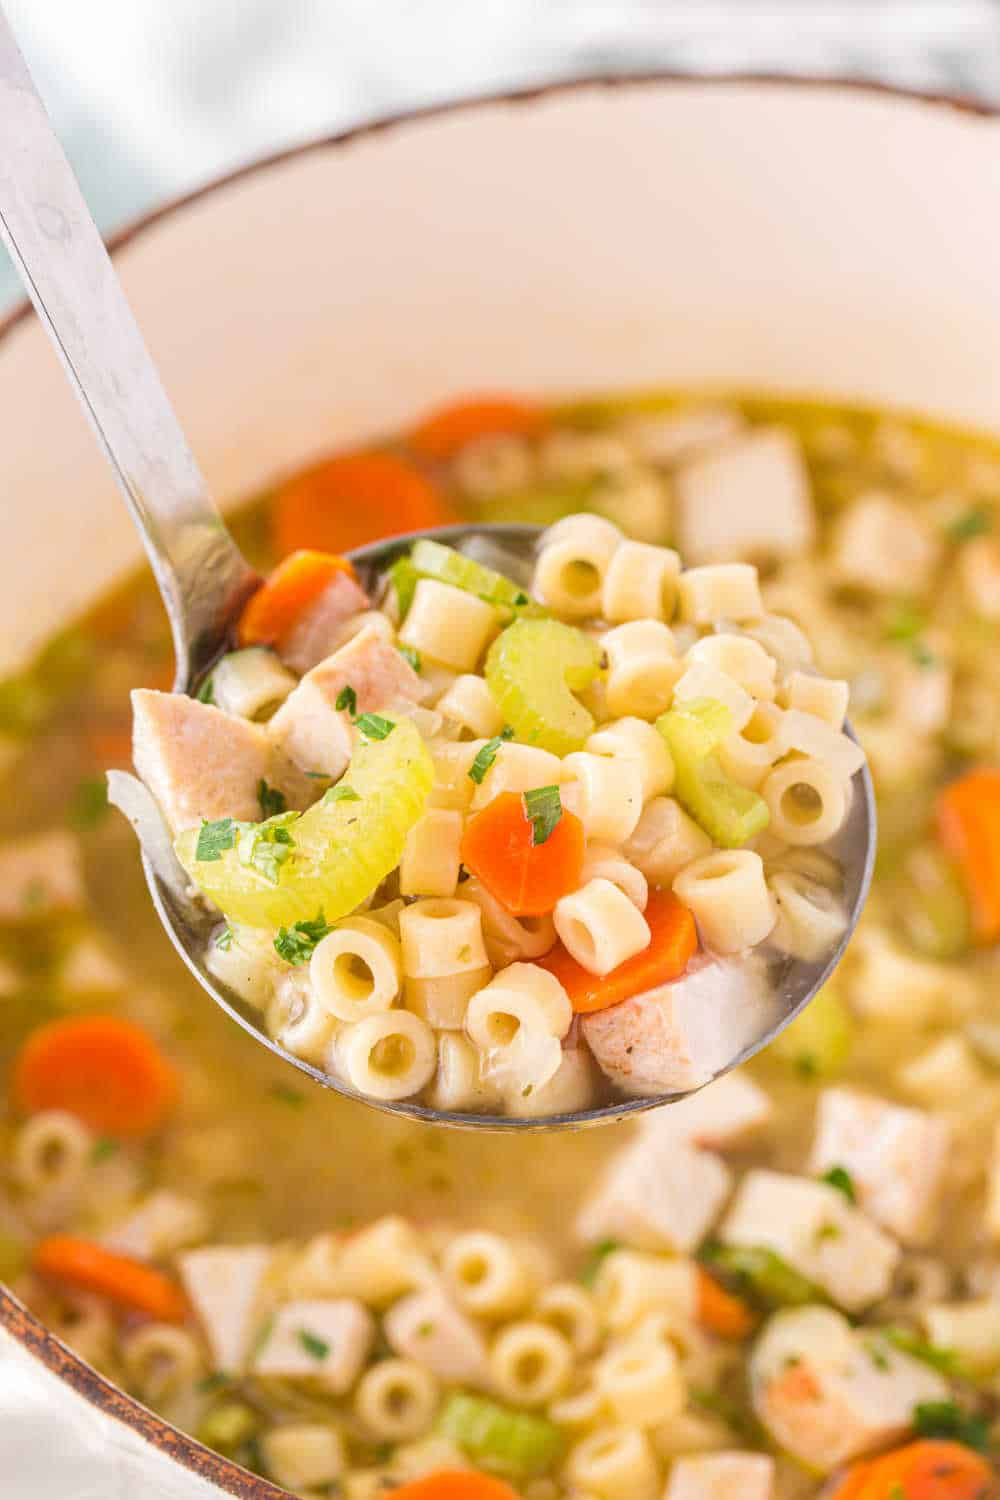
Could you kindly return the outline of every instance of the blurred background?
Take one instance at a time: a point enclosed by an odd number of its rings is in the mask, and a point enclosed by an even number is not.
[[[100,225],[109,231],[167,196],[187,190],[255,156],[396,111],[483,91],[581,74],[671,68],[700,71],[815,72],[880,79],[924,90],[957,92],[1000,105],[1000,0],[631,0],[188,0],[6,0],[7,9]],[[0,261],[0,305],[17,295],[11,267]]]

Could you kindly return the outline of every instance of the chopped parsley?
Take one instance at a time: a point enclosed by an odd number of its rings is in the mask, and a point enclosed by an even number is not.
[[[306,1102],[306,1097],[304,1093],[290,1085],[280,1082],[274,1082],[270,1087],[269,1091],[272,1097],[284,1104],[295,1107],[300,1106]]]
[[[875,1341],[869,1341],[865,1346],[869,1358],[873,1366],[881,1372],[886,1372],[890,1369],[891,1363],[886,1350]]]
[[[216,1371],[207,1375],[196,1382],[195,1389],[198,1393],[211,1394],[218,1392],[226,1388],[230,1382],[230,1376],[222,1371]]]
[[[857,1204],[857,1195],[853,1179],[850,1174],[843,1166],[835,1165],[821,1176],[821,1181],[840,1191],[852,1205]]]
[[[606,1258],[621,1247],[621,1242],[613,1238],[609,1238],[596,1242],[589,1250],[585,1261],[579,1273],[579,1279],[584,1286],[592,1287],[603,1263]]]
[[[313,1359],[320,1361],[327,1358],[330,1352],[330,1346],[328,1342],[305,1328],[299,1328],[298,1333],[298,1340],[302,1347]]]
[[[208,674],[201,682],[195,695],[197,701],[207,705],[215,706],[213,674]]]
[[[478,785],[482,783],[487,773],[493,765],[501,744],[513,738],[514,730],[507,725],[499,735],[488,740],[477,753],[467,773],[469,778]]]
[[[838,1240],[841,1236],[842,1232],[839,1226],[829,1221],[823,1221],[817,1228],[814,1235],[814,1240],[817,1245],[830,1241]]]
[[[194,858],[199,862],[214,862],[220,860],[224,852],[234,848],[236,844],[239,826],[233,818],[229,817],[218,820],[201,822]]]
[[[353,718],[356,714],[357,708],[356,691],[348,684],[343,687],[337,697],[335,705],[337,711],[347,711]]]
[[[529,595],[520,590],[514,597],[513,601],[514,607],[524,607],[530,603]]]
[[[238,858],[241,865],[254,870],[273,885],[278,883],[281,869],[292,856],[295,842],[287,824],[297,821],[298,814],[293,812],[280,814],[260,824],[243,827],[239,833],[236,845]]]
[[[821,1288],[802,1275],[772,1250],[763,1246],[724,1245],[716,1241],[709,1241],[701,1250],[698,1257],[722,1281],[756,1307],[768,1308],[801,1306],[812,1303],[828,1304],[829,1299]]]
[[[274,1327],[274,1317],[270,1316],[261,1326],[254,1337],[250,1350],[251,1362],[259,1356],[270,1340]]]
[[[386,740],[395,727],[395,723],[391,720],[374,713],[365,713],[357,719],[356,724],[359,731],[369,739],[379,741]]]
[[[903,600],[897,602],[885,626],[885,635],[888,640],[900,642],[909,642],[914,640],[924,632],[927,624],[926,616],[911,601]]]
[[[537,846],[544,844],[551,835],[561,819],[563,810],[558,786],[552,785],[527,791],[523,795],[526,814],[533,827],[532,845]]]
[[[314,919],[296,922],[291,928],[281,927],[274,941],[274,946],[280,957],[293,966],[301,965],[310,959],[316,946],[333,929],[325,920],[322,908]]]
[[[95,828],[101,821],[109,809],[106,780],[103,776],[84,778],[78,783],[73,795],[69,812],[69,820],[73,827],[80,831],[85,832]]]
[[[214,946],[224,952],[228,952],[232,947],[234,936],[231,926],[225,925],[219,932],[214,940]]]
[[[324,795],[323,800],[324,804],[334,803],[342,801],[361,801],[360,796],[354,789],[345,783],[340,783],[327,791]]]
[[[119,1151],[119,1142],[112,1136],[102,1135],[95,1140],[91,1149],[90,1159],[93,1164],[99,1164],[112,1158]]]
[[[422,662],[420,654],[416,649],[407,645],[398,645],[397,649],[415,672],[420,673],[422,669]]]
[[[950,540],[959,543],[967,541],[988,533],[993,529],[993,521],[989,511],[982,507],[973,507],[955,518],[946,528],[946,534]]]
[[[961,1373],[957,1356],[953,1350],[931,1344],[909,1330],[896,1326],[889,1326],[883,1330],[884,1337],[889,1344],[900,1352],[928,1365],[947,1376],[955,1376]]]
[[[948,1400],[920,1403],[915,1406],[913,1413],[913,1424],[916,1434],[921,1437],[950,1439],[963,1444],[979,1452],[988,1453],[990,1448],[988,1422],[984,1416],[963,1411],[956,1402]]]
[[[270,787],[266,780],[262,779],[257,784],[257,796],[263,818],[267,819],[283,813],[287,810],[287,800],[284,794],[276,788]]]

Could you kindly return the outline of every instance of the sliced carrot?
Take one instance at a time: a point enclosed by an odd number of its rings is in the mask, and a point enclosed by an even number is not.
[[[506,1484],[499,1480],[473,1470],[458,1470],[433,1473],[389,1492],[395,1500],[518,1500],[516,1493]]]
[[[544,431],[548,424],[547,412],[537,405],[510,397],[497,396],[459,400],[435,411],[422,420],[409,434],[408,445],[419,457],[432,461],[443,461],[451,458],[470,442],[493,436],[517,436],[532,438]]]
[[[997,1476],[991,1464],[965,1445],[945,1440],[925,1439],[913,1442],[874,1459],[852,1467],[832,1494],[829,1500],[989,1500],[997,1494]]]
[[[117,1136],[136,1137],[147,1135],[159,1127],[173,1106],[178,1092],[178,1075],[145,1031],[125,1019],[104,1015],[56,1020],[38,1028],[28,1038],[15,1061],[12,1088],[17,1105],[27,1114],[49,1109],[64,1109],[95,1130]]]
[[[986,945],[1000,940],[1000,770],[983,768],[971,771],[945,788],[937,799],[937,824],[942,843],[960,869],[973,909],[973,919],[977,940]]]
[[[145,1314],[159,1321],[175,1323],[183,1320],[186,1314],[186,1303],[180,1288],[166,1275],[129,1257],[112,1252],[92,1241],[68,1234],[54,1234],[39,1241],[33,1250],[32,1265],[37,1272],[71,1287],[100,1294],[124,1308]]]
[[[700,1324],[710,1332],[724,1339],[738,1341],[748,1338],[755,1328],[758,1320],[753,1312],[742,1299],[726,1290],[718,1281],[702,1268],[697,1267],[697,1317]]]
[[[534,827],[526,812],[523,795],[505,791],[467,821],[462,842],[462,861],[504,907],[517,916],[541,916],[551,911],[560,898],[578,887],[585,854],[585,838],[582,823],[575,815],[565,810],[544,843],[533,844]]]
[[[95,725],[85,731],[84,736],[85,742],[94,766],[101,769],[114,768],[130,768],[132,763],[132,735],[131,726]]]
[[[651,941],[647,948],[604,976],[594,975],[577,962],[560,943],[537,962],[556,976],[563,985],[576,1013],[590,1013],[607,1008],[638,994],[680,977],[699,947],[694,918],[671,892],[652,891],[644,915],[651,932]]]
[[[379,538],[441,525],[456,519],[434,484],[403,458],[387,453],[359,453],[334,457],[304,471],[279,488],[273,503],[273,527],[276,547],[281,557],[304,547],[340,554]]]
[[[354,569],[350,561],[338,555],[305,549],[293,552],[283,560],[246,604],[239,623],[238,636],[240,646],[269,645],[279,642],[287,635],[301,615],[325,590],[338,573],[345,572],[354,577]]]

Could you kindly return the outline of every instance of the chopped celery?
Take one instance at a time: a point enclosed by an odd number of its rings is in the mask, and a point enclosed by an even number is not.
[[[248,1403],[232,1400],[217,1405],[203,1417],[196,1430],[196,1438],[205,1445],[227,1456],[231,1456],[243,1445],[256,1436],[260,1426],[260,1417]]]
[[[517,739],[563,756],[580,749],[594,728],[594,716],[573,696],[594,681],[600,670],[601,654],[598,644],[580,630],[554,620],[517,620],[497,637],[486,656],[485,677],[490,693]]]
[[[712,699],[693,699],[670,709],[656,720],[656,727],[666,741],[675,765],[675,797],[718,847],[737,849],[769,825],[770,815],[766,804],[758,794],[728,778],[714,753],[731,728],[731,715],[724,704]]]
[[[768,1047],[767,1055],[793,1067],[805,1078],[826,1078],[839,1072],[845,1064],[851,1049],[854,1029],[851,1014],[832,984],[827,984],[805,1009]]]
[[[711,1270],[754,1304],[769,1307],[789,1307],[828,1302],[826,1294],[767,1247],[724,1245],[716,1243],[705,1247],[699,1256]]]
[[[942,851],[932,844],[913,851],[906,859],[900,875],[894,886],[894,905],[898,923],[911,946],[924,956],[941,960],[955,958],[968,951],[972,942],[971,915],[967,895],[957,871]]]
[[[471,593],[496,607],[513,610],[520,617],[540,617],[546,612],[517,584],[500,573],[445,545],[429,539],[422,539],[415,544],[411,552],[410,561],[418,577],[433,579]]]
[[[177,855],[188,874],[231,921],[257,927],[278,928],[313,919],[321,909],[330,923],[354,910],[399,863],[408,831],[420,817],[433,782],[433,763],[414,724],[401,718],[386,739],[359,743],[345,777],[357,799],[322,799],[301,815],[287,814],[266,824],[238,825],[234,843],[223,843],[210,860],[197,858],[202,829],[187,830],[176,841]],[[290,842],[273,843],[275,835],[287,832]]]
[[[521,1481],[546,1473],[561,1456],[564,1446],[563,1434],[553,1422],[536,1415],[511,1409],[487,1399],[463,1393],[454,1393],[447,1399],[438,1419],[438,1431],[457,1445],[482,1468],[516,1481]]]
[[[419,576],[410,558],[405,556],[397,559],[388,570],[389,583],[395,593],[400,619],[404,618],[408,612],[414,596]]]

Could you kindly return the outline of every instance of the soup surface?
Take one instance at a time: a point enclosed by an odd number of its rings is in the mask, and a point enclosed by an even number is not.
[[[365,1498],[430,1473],[469,1466],[496,1474],[529,1500],[699,1500],[729,1492],[754,1499],[817,1496],[830,1475],[886,1450],[871,1497],[986,1495],[1000,1386],[1000,1158],[993,1155],[1000,1110],[1000,1019],[994,1001],[1000,909],[1000,575],[1000,451],[986,440],[894,416],[804,402],[649,395],[547,408],[483,402],[439,414],[374,454],[342,456],[292,477],[245,510],[239,539],[262,569],[302,545],[341,552],[377,535],[467,516],[549,523],[580,509],[603,515],[643,542],[678,546],[692,563],[751,556],[759,563],[777,652],[797,623],[813,642],[821,672],[850,683],[851,719],[867,750],[880,800],[880,850],[875,892],[843,967],[805,1016],[748,1068],[638,1125],[537,1138],[455,1134],[386,1119],[295,1077],[233,1026],[181,971],[149,905],[131,828],[105,804],[103,771],[130,765],[129,689],[170,687],[172,654],[160,605],[147,576],[116,592],[0,690],[4,797],[0,819],[0,1061],[6,1090],[0,1149],[0,1274],[47,1324],[129,1391],[222,1451],[300,1494]],[[938,1465],[932,1489],[916,1476],[918,1464]]]

